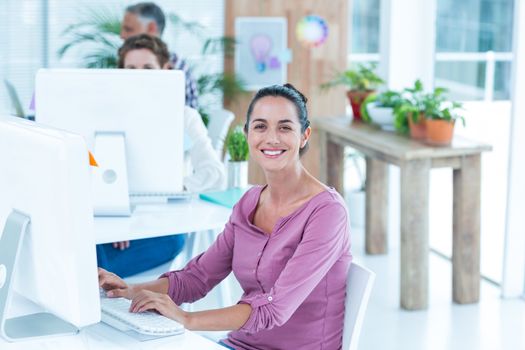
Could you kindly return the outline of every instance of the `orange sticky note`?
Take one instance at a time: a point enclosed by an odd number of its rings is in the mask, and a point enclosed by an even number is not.
[[[95,159],[91,152],[88,151],[89,155],[89,162],[90,166],[93,166],[98,167],[98,164]]]

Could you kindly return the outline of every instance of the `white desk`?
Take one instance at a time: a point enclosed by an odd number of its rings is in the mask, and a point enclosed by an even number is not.
[[[167,204],[143,204],[134,206],[131,217],[95,217],[95,240],[97,244],[154,237],[191,232],[204,231],[221,228],[225,225],[229,218],[231,213],[231,209],[202,200],[196,198],[189,200],[183,200],[171,202]]]
[[[132,337],[103,323],[97,324],[83,328],[77,335],[48,338],[37,340],[30,340],[21,342],[9,343],[0,336],[0,349],[5,350],[38,350],[42,349],[65,350],[75,349],[86,350],[111,349],[139,349],[143,350],[152,349],[189,350],[225,350],[226,348],[221,346],[216,343],[193,332],[186,330],[183,335],[174,336],[147,341],[139,341]],[[8,313],[9,317],[14,317],[30,313],[41,311],[39,307],[27,300],[14,293],[12,305]]]
[[[226,350],[226,348],[193,332],[186,330],[184,334],[176,336],[141,342],[113,328],[102,323],[84,328],[78,335],[51,338],[42,340],[33,340],[15,343],[9,343],[0,337],[0,349],[5,350],[39,350],[43,349],[62,350],[79,350],[124,349],[128,350],[135,349],[139,349],[143,350],[152,349],[187,350]]]

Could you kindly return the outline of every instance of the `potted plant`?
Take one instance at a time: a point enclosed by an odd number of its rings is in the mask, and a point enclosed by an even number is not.
[[[228,167],[228,188],[239,188],[247,187],[248,183],[248,164],[249,150],[245,133],[241,125],[238,125],[230,131],[226,139],[226,145],[229,156]]]
[[[389,130],[394,130],[394,109],[401,101],[401,95],[398,91],[388,90],[377,94],[371,94],[366,98],[361,107],[361,112],[362,120],[371,123],[379,125],[382,129]]]
[[[321,85],[322,90],[342,85],[347,87],[347,95],[352,108],[353,115],[355,120],[361,120],[361,106],[366,97],[375,91],[376,88],[385,82],[375,73],[376,64],[370,64],[368,65],[358,64],[356,69],[350,69],[337,74],[334,79]]]
[[[424,103],[425,95],[422,82],[417,79],[412,88],[406,88],[402,91],[400,100],[394,109],[394,126],[397,131],[403,134],[410,133],[410,136],[415,139],[424,139],[426,135],[424,112],[425,107]]]
[[[426,121],[426,142],[432,145],[441,146],[449,145],[453,137],[453,132],[456,120],[461,120],[464,126],[465,124],[464,117],[458,113],[461,108],[462,110],[462,103],[450,101],[440,102],[439,106],[433,108],[432,110],[425,113]]]
[[[431,113],[439,107],[441,103],[445,101],[444,93],[446,92],[446,88],[437,87],[430,93],[425,93],[423,87],[421,80],[416,80],[412,88],[405,88],[401,95],[402,98],[394,110],[396,130],[402,133],[406,133],[410,132],[410,136],[415,139],[422,140],[426,140],[426,114]]]

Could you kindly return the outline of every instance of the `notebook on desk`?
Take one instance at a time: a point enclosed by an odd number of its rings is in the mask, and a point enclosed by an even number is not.
[[[200,194],[200,198],[207,201],[224,206],[229,208],[233,208],[233,207],[239,200],[249,188],[233,188],[222,191],[208,192]]]

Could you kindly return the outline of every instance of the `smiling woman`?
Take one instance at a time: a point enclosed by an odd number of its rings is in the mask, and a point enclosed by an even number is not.
[[[276,103],[282,107],[283,119],[279,120],[279,124],[282,130],[288,130],[292,131],[291,125],[286,124],[293,123],[293,119],[298,119],[301,133],[306,133],[304,143],[300,148],[299,155],[301,155],[308,150],[308,146],[307,141],[311,131],[306,108],[307,98],[290,84],[286,84],[282,86],[276,85],[260,90],[255,96],[248,107],[247,120],[245,126],[245,131],[248,133],[251,115],[252,115],[257,101],[265,97],[273,97],[277,99]],[[251,122],[256,120],[264,123],[268,122],[264,118],[257,118]],[[257,129],[261,130],[267,126],[259,125]],[[283,116],[296,116],[293,118],[287,118]],[[264,113],[267,111],[256,111],[259,113]],[[285,103],[286,99],[289,103]],[[290,109],[296,109],[294,111]]]
[[[157,281],[130,287],[113,274],[101,270],[99,283],[114,296],[123,296],[133,299],[131,311],[138,312],[152,309],[183,324],[187,329],[202,330],[233,330],[222,343],[233,349],[320,349],[341,349],[342,339],[346,278],[351,261],[348,214],[343,199],[334,189],[327,187],[308,173],[301,163],[300,154],[304,152],[311,134],[306,107],[306,98],[291,85],[265,87],[257,93],[249,106],[245,128],[252,158],[263,170],[268,184],[251,188],[234,207],[232,215],[224,230],[209,249],[189,262],[184,269],[166,273]],[[233,271],[244,292],[238,304],[222,309],[196,312],[185,312],[176,305],[186,302],[193,302],[203,297]]]

